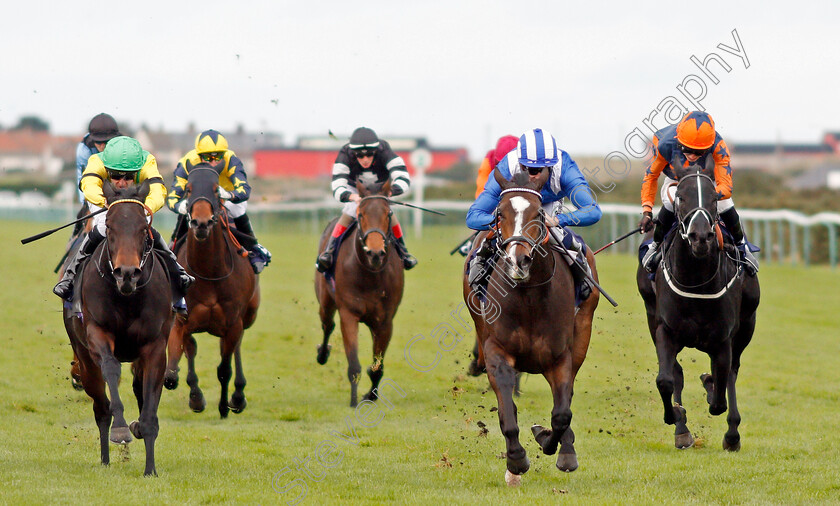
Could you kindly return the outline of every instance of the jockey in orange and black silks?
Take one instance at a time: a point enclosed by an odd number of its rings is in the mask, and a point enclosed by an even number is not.
[[[270,261],[272,255],[263,246],[258,243],[246,212],[251,190],[242,162],[228,146],[227,140],[217,131],[211,129],[200,133],[196,138],[195,147],[180,159],[175,169],[172,187],[167,199],[167,204],[170,209],[180,215],[172,238],[175,242],[187,232],[187,220],[183,219],[188,213],[186,195],[186,187],[190,171],[196,166],[202,164],[211,168],[219,174],[219,195],[224,201],[224,206],[239,232],[244,234],[238,237],[243,246],[249,250],[249,257],[255,273],[260,273]]]
[[[645,174],[641,189],[641,200],[643,215],[640,225],[642,232],[646,232],[655,226],[653,240],[641,263],[651,272],[655,271],[661,257],[659,247],[676,219],[673,204],[667,193],[677,178],[672,164],[679,163],[683,168],[694,164],[704,167],[710,156],[714,163],[714,179],[719,198],[717,205],[719,215],[741,251],[750,273],[754,274],[758,269],[758,262],[749,250],[732,197],[733,187],[730,157],[727,145],[715,128],[714,122],[709,114],[699,111],[693,111],[686,114],[679,123],[657,131],[653,138],[653,158]],[[664,173],[666,177],[662,185],[661,196],[662,206],[655,221],[652,214],[659,176]]]

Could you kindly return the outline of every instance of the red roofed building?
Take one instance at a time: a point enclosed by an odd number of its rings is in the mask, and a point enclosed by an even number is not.
[[[325,178],[331,177],[333,165],[338,151],[347,142],[326,137],[300,138],[297,147],[291,148],[269,149],[259,149],[254,151],[254,175],[263,178],[277,178],[292,177],[308,179]],[[405,161],[410,174],[414,174],[416,170],[411,163],[410,155],[413,150],[424,147],[432,153],[431,164],[426,173],[449,170],[455,164],[467,161],[467,148],[437,148],[429,146],[424,138],[386,138],[392,148]]]

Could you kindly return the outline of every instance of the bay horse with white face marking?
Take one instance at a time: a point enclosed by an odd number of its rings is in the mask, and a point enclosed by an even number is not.
[[[84,391],[93,399],[94,416],[100,433],[101,463],[109,465],[109,425],[111,443],[129,443],[133,437],[144,439],[146,452],[145,475],[156,475],[154,449],[159,427],[157,414],[163,383],[167,337],[172,323],[171,290],[164,264],[153,251],[153,241],[147,215],[148,209],[143,203],[149,191],[149,182],[122,190],[115,189],[109,181],[102,188],[108,204],[106,220],[107,237],[97,248],[84,268],[80,280],[82,315],[80,320],[67,305],[64,310],[65,324],[78,362]],[[140,412],[139,420],[128,426],[124,417],[124,408],[117,389],[121,370],[120,362],[132,362],[133,388]],[[106,383],[110,393],[110,402],[105,390]]]
[[[182,353],[186,353],[188,365],[187,382],[190,388],[189,407],[196,412],[204,411],[206,404],[195,370],[197,345],[193,333],[206,332],[221,338],[221,362],[216,370],[221,386],[219,406],[220,417],[225,418],[231,410],[235,413],[243,412],[247,404],[244,394],[246,380],[243,371],[240,348],[244,331],[254,323],[260,303],[259,277],[254,273],[248,259],[237,252],[242,249],[231,234],[224,208],[218,195],[218,173],[206,164],[198,164],[190,170],[187,186],[187,206],[190,218],[188,234],[182,248],[177,248],[178,261],[196,280],[186,293],[187,315],[178,315],[169,337],[169,355],[165,383],[167,390],[178,386],[178,363]],[[228,386],[232,374],[231,357],[235,359],[236,375],[234,381],[235,391],[228,401]]]
[[[675,447],[688,448],[695,442],[686,424],[686,410],[682,407],[683,371],[676,357],[686,347],[695,348],[708,354],[711,360],[711,374],[701,375],[711,415],[719,415],[727,410],[726,393],[729,399],[728,429],[723,440],[723,449],[731,451],[740,450],[740,436],[738,429],[741,419],[737,406],[735,385],[740,367],[741,354],[752,339],[760,295],[758,278],[747,275],[739,265],[732,245],[724,245],[718,226],[717,195],[710,166],[702,170],[694,165],[679,170],[674,205],[678,227],[669,246],[663,247],[663,258],[656,272],[655,282],[651,282],[645,269],[640,265],[637,270],[637,285],[645,304],[649,329],[656,348],[659,366],[656,384],[663,402],[665,423],[675,425]]]
[[[317,362],[322,365],[327,362],[330,351],[329,338],[335,327],[334,319],[335,311],[339,312],[343,342],[348,363],[347,373],[351,388],[350,406],[356,406],[358,384],[361,378],[361,367],[358,356],[358,331],[360,322],[369,326],[373,340],[373,364],[366,370],[372,382],[370,391],[364,395],[364,400],[376,400],[378,385],[384,374],[384,357],[393,332],[393,319],[403,296],[404,280],[403,264],[390,237],[392,211],[389,202],[391,183],[387,181],[367,187],[358,181],[356,187],[362,198],[358,205],[357,224],[346,236],[343,245],[336,254],[334,284],[318,271],[315,275],[315,290],[320,306],[319,312],[323,333],[323,343],[318,347]],[[335,223],[334,219],[326,228],[321,238],[319,252],[323,250]]]
[[[513,398],[517,372],[541,373],[549,383],[554,399],[550,429],[535,424],[531,430],[544,453],[551,456],[559,451],[556,467],[569,473],[578,467],[571,424],[571,404],[574,380],[586,356],[590,340],[593,316],[599,300],[599,292],[595,289],[576,311],[574,282],[570,269],[560,252],[545,242],[548,235],[541,206],[540,191],[550,174],[545,170],[535,181],[529,181],[527,171],[518,174],[509,182],[496,170],[493,175],[503,191],[496,212],[497,219],[493,229],[497,241],[498,259],[484,294],[486,301],[483,305],[469,285],[466,271],[463,280],[464,297],[475,324],[479,348],[478,365],[485,364],[489,381],[497,396],[500,426],[506,441],[507,470],[504,479],[514,487],[531,465],[520,442],[516,407]],[[597,281],[597,272],[592,252],[587,250],[587,260]],[[483,232],[476,239],[474,248],[480,246]]]

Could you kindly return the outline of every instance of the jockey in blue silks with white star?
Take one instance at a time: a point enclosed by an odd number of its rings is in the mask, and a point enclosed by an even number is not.
[[[564,151],[558,148],[554,137],[547,131],[540,129],[526,131],[520,138],[516,148],[499,161],[496,169],[509,181],[519,172],[527,171],[532,178],[539,176],[544,169],[550,172],[548,179],[540,192],[546,216],[545,222],[548,227],[557,227],[566,249],[578,258],[566,258],[570,265],[574,262],[589,272],[589,266],[586,260],[583,240],[564,227],[571,226],[589,226],[601,220],[602,212],[595,199],[592,191],[574,160]],[[472,230],[488,230],[494,221],[494,212],[500,201],[502,190],[494,178],[490,176],[482,192],[467,212],[466,224]],[[484,243],[476,249],[476,256],[470,266],[470,285],[482,285],[489,277],[489,273],[478,278],[480,272],[487,272],[484,264],[493,251]],[[573,267],[571,270],[577,284],[581,287],[580,297],[583,301],[591,292],[591,288],[582,271]],[[558,203],[567,198],[574,208],[571,212],[561,212]]]

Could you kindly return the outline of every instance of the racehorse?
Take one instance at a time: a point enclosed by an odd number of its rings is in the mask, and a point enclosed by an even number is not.
[[[124,444],[132,441],[132,436],[145,441],[146,457],[144,475],[155,475],[154,447],[159,428],[157,412],[161,394],[166,357],[166,341],[172,322],[171,291],[165,267],[152,250],[151,225],[146,218],[152,214],[143,203],[149,191],[149,182],[122,190],[115,189],[109,181],[102,188],[108,204],[106,220],[107,236],[91,256],[78,279],[82,312],[81,319],[66,304],[64,311],[65,322],[74,352],[78,359],[84,391],[93,399],[94,416],[99,429],[102,464],[109,464],[109,424],[111,442]],[[140,412],[139,419],[128,426],[124,417],[124,407],[119,395],[118,386],[121,369],[120,362],[132,362],[133,388]],[[106,383],[110,394],[110,403],[105,391]]]
[[[392,184],[388,181],[367,187],[358,181],[356,187],[361,197],[358,207],[356,226],[345,236],[344,244],[337,253],[333,281],[317,271],[315,277],[315,292],[320,305],[319,313],[323,332],[323,343],[318,346],[317,363],[326,365],[330,352],[329,338],[335,327],[334,316],[337,310],[340,317],[341,330],[348,367],[347,373],[351,388],[350,407],[357,406],[357,390],[361,375],[361,367],[358,356],[358,330],[360,321],[369,327],[373,340],[373,362],[367,371],[372,383],[370,391],[364,395],[363,400],[376,400],[378,385],[384,374],[384,357],[393,332],[393,319],[403,296],[404,280],[403,264],[390,237],[392,211],[388,199]],[[319,252],[323,251],[337,218],[327,226],[321,238]]]
[[[549,176],[547,171],[530,183],[526,171],[516,175],[513,181],[507,181],[496,169],[494,176],[502,190],[493,230],[497,238],[498,261],[484,294],[485,302],[480,302],[478,295],[469,285],[466,271],[463,280],[464,297],[475,324],[479,348],[478,366],[485,365],[490,383],[497,396],[500,426],[506,441],[507,470],[504,477],[509,486],[517,486],[530,465],[525,450],[520,443],[516,408],[513,397],[517,372],[542,373],[550,385],[554,400],[550,429],[535,425],[530,429],[546,455],[559,453],[556,465],[562,471],[574,471],[578,466],[574,445],[574,433],[570,426],[572,416],[571,407],[574,380],[586,356],[590,340],[593,315],[599,300],[599,292],[595,289],[576,311],[573,279],[569,266],[556,248],[547,244],[548,232],[541,207],[540,191]],[[594,257],[588,250],[587,260],[597,281]],[[482,243],[483,233],[476,239],[474,249]]]
[[[713,167],[702,168],[693,165],[677,171],[678,182],[673,200],[678,226],[669,245],[665,240],[663,256],[652,283],[641,264],[637,270],[637,286],[645,304],[649,329],[656,348],[659,367],[656,383],[664,406],[664,423],[675,425],[675,446],[681,449],[693,446],[694,440],[686,424],[686,410],[682,407],[683,371],[677,359],[678,352],[687,347],[695,348],[710,355],[712,372],[701,376],[711,415],[719,415],[727,410],[726,393],[729,397],[728,429],[723,440],[723,449],[733,451],[740,450],[740,436],[738,429],[741,419],[737,406],[735,385],[740,366],[740,357],[753,335],[760,295],[758,278],[746,274],[732,245],[724,245],[718,224],[717,193],[711,176]]]
[[[244,251],[232,235],[226,213],[218,195],[218,173],[208,165],[200,164],[190,170],[187,182],[189,219],[189,230],[182,248],[176,248],[179,262],[197,281],[187,290],[186,299],[189,314],[177,316],[169,337],[169,359],[164,383],[167,389],[175,389],[178,384],[179,361],[182,353],[186,353],[188,366],[187,383],[190,388],[189,407],[196,412],[204,411],[206,404],[195,370],[196,342],[193,333],[206,332],[221,338],[221,361],[217,369],[217,376],[221,385],[219,412],[222,418],[226,418],[230,410],[240,414],[247,405],[244,393],[246,381],[243,371],[240,348],[244,331],[254,323],[260,303],[259,278],[254,272],[247,258],[237,252]],[[228,387],[232,372],[231,357],[235,359],[236,375],[234,381],[235,391],[228,402]]]

